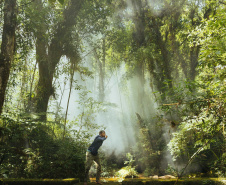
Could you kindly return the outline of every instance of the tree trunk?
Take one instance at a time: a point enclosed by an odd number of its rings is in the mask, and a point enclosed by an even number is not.
[[[31,112],[33,107],[34,106],[32,106],[34,102],[32,101],[33,99],[33,95],[32,97],[33,93],[33,87],[35,76],[36,71],[37,67],[37,59],[36,61],[33,72],[30,85],[29,90],[29,97],[26,109],[25,111],[27,112]]]
[[[195,48],[195,46],[191,48],[190,51],[190,78],[191,80],[195,80],[196,74],[197,74],[196,72],[196,68],[198,64],[198,58],[199,54],[200,46],[196,46]]]
[[[69,94],[68,98],[66,111],[65,115],[64,126],[63,139],[65,138],[66,130],[67,117],[68,113],[69,104],[72,90],[73,80],[76,67],[75,60],[74,62],[72,58],[71,63],[71,74],[70,87]]]
[[[4,11],[4,21],[2,39],[1,49],[0,60],[0,115],[2,112],[3,106],[5,98],[5,94],[8,81],[10,72],[11,64],[13,60],[15,48],[15,38],[16,18],[16,0],[5,0]]]
[[[103,38],[103,49],[102,47],[103,51],[103,55],[102,64],[101,77],[102,81],[101,79],[101,87],[102,91],[101,92],[102,96],[102,100],[101,98],[102,102],[103,102],[105,98],[105,67],[106,53],[106,49],[105,38]]]
[[[36,111],[40,116],[40,120],[46,121],[46,116],[48,105],[49,99],[51,95],[54,95],[54,89],[52,83],[56,67],[59,62],[62,55],[65,55],[69,57],[74,57],[70,55],[77,55],[76,51],[70,52],[65,51],[69,48],[69,50],[73,48],[73,46],[70,48],[70,41],[71,29],[76,23],[76,18],[82,5],[83,0],[76,0],[78,1],[71,0],[68,6],[64,11],[64,20],[58,23],[54,32],[53,37],[49,46],[47,41],[45,38],[46,34],[45,29],[41,28],[37,34],[36,47],[36,51],[37,59],[39,66],[39,80],[37,89],[36,102]],[[47,52],[47,46],[48,48],[48,55]]]
[[[39,119],[43,121],[47,120],[46,119],[46,113],[48,105],[48,101],[50,96],[52,93],[52,79],[50,71],[50,67],[48,59],[47,50],[47,41],[46,36],[47,28],[44,22],[43,24],[40,24],[38,30],[36,34],[36,62],[38,63],[39,71],[39,79],[37,87],[36,102],[36,111],[39,115]],[[43,9],[43,5],[42,0],[36,0],[35,2],[35,6],[36,6],[38,11],[40,11]]]
[[[137,46],[140,47],[144,45],[145,43],[145,20],[144,9],[142,7],[142,1],[140,0],[132,0],[133,9],[134,13],[133,20],[134,18],[135,28],[135,32],[133,33],[134,41],[135,41]]]
[[[153,78],[154,85],[159,92],[161,92],[161,98],[163,102],[165,99],[165,93],[170,90],[172,90],[173,84],[172,85],[172,80],[170,64],[171,59],[170,58],[169,52],[167,48],[167,36],[165,36],[165,40],[164,42],[163,37],[160,31],[160,22],[157,17],[151,16],[150,18],[151,22],[152,23],[148,24],[152,37],[150,41],[154,43],[156,47],[155,48],[156,52],[158,52],[161,54],[157,57],[149,59],[148,68],[149,66],[149,71],[151,75]]]
[[[103,58],[102,60],[98,59],[100,58],[97,53],[96,50],[94,54],[97,62],[98,63],[99,71],[99,101],[102,102],[104,101],[105,97],[105,82],[104,84],[105,78],[105,59],[106,53],[105,49],[106,51],[105,46],[105,37],[103,40],[102,50],[103,52]]]
[[[173,88],[172,87],[172,80],[170,66],[170,60],[168,51],[166,46],[166,42],[163,41],[162,34],[161,35],[159,24],[154,17],[152,19],[153,23],[154,31],[155,29],[156,39],[156,44],[160,50],[161,52],[161,58],[162,62],[161,63],[163,64],[161,68],[161,72],[163,76],[163,79],[161,83],[164,83],[165,80],[168,80],[167,84],[169,89]],[[163,88],[161,91],[164,92]],[[165,88],[165,85],[162,86]]]
[[[145,21],[145,17],[143,5],[141,0],[132,0],[132,4],[134,13],[134,17],[133,18],[135,25],[135,29],[133,33],[134,47],[137,49],[142,48],[140,47],[146,46],[145,37],[145,25],[146,27]],[[142,115],[143,117],[144,115],[144,106],[145,102],[144,101],[145,93],[144,88],[145,80],[144,75],[145,59],[143,56],[143,54],[141,53],[137,60],[136,66],[135,73],[138,79],[138,85],[139,83],[137,94],[138,92],[139,109]]]
[[[48,105],[49,97],[52,95],[53,91],[52,84],[53,74],[50,73],[50,68],[48,60],[48,57],[46,53],[46,47],[45,43],[44,36],[41,32],[40,34],[38,34],[36,42],[36,58],[39,68],[39,79],[37,88],[36,101],[36,113],[38,113],[40,117],[39,118],[44,121],[46,120],[46,114]]]

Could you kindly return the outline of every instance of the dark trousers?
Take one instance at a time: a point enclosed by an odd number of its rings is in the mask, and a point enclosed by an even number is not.
[[[87,182],[89,179],[89,171],[94,160],[95,164],[96,162],[97,168],[96,181],[97,183],[100,179],[101,170],[101,166],[99,156],[98,154],[95,156],[90,153],[91,152],[86,152],[86,158],[85,173],[85,180],[83,181]]]

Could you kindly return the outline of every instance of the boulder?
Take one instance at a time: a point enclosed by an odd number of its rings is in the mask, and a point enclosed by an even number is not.
[[[160,176],[159,179],[174,179],[177,178],[171,175],[166,175],[164,176]]]

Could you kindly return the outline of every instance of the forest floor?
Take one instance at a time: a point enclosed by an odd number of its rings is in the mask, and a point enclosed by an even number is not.
[[[143,178],[127,178],[123,180],[117,177],[112,177],[114,178],[101,178],[101,181],[103,185],[176,185],[226,185],[226,178],[184,178],[180,179],[177,183],[177,179],[163,179]],[[0,179],[0,185],[81,185],[85,184],[83,182],[79,182],[79,179]],[[96,185],[95,178],[90,178],[91,182],[88,183],[88,185]]]
[[[145,184],[150,185],[154,184],[159,185],[163,184],[166,185],[172,185],[176,183],[177,179],[155,179],[144,177],[139,178],[135,178],[131,179],[132,178],[124,179],[124,180],[118,177],[114,177],[110,178],[101,178],[101,182],[106,185],[114,185],[118,184],[127,185],[143,185]],[[226,178],[183,178],[179,180],[177,184],[179,185],[182,184],[202,185],[204,184],[209,185],[226,185]],[[96,184],[95,182],[95,178],[90,178],[90,183],[87,184]],[[83,185],[82,181],[81,183],[80,181],[79,185]]]

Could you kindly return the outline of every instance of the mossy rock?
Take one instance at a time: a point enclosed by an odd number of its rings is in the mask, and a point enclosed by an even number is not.
[[[0,181],[0,185],[74,185],[79,183],[79,179],[3,179]]]

